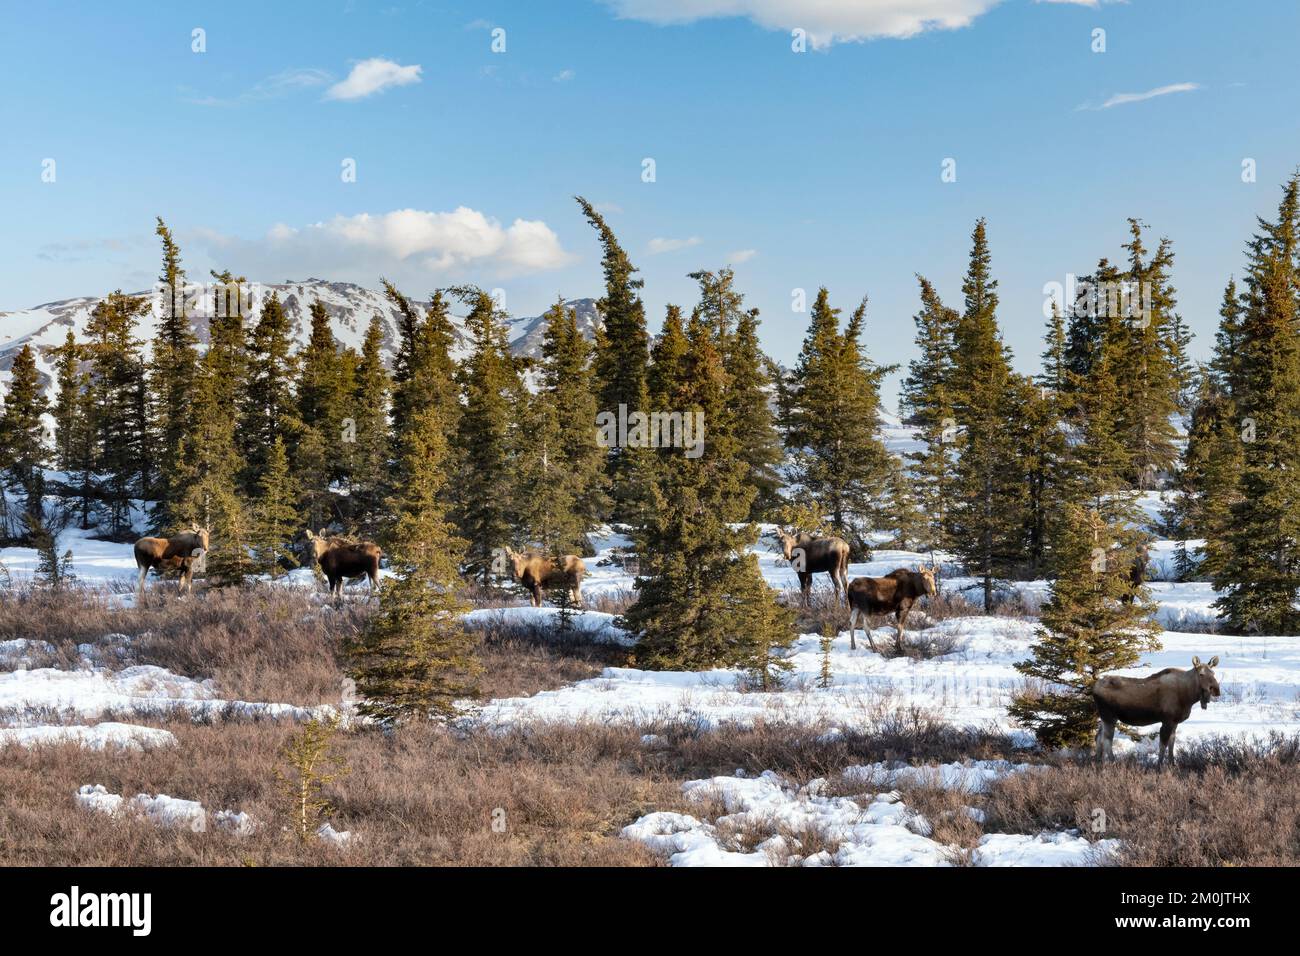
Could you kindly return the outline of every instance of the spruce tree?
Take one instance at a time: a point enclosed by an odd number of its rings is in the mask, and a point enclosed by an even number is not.
[[[508,348],[504,327],[491,297],[485,291],[468,289],[459,291],[473,305],[465,323],[473,344],[473,352],[460,369],[463,409],[456,433],[456,445],[462,453],[456,468],[471,478],[456,484],[454,519],[460,535],[469,543],[466,555],[468,573],[483,575],[485,584],[491,576],[494,551],[511,542],[515,528],[518,500],[514,477],[513,404],[521,389],[514,361]]]
[[[722,350],[735,417],[736,437],[740,444],[740,454],[748,469],[747,483],[756,491],[749,518],[760,521],[780,504],[781,476],[777,469],[784,457],[771,405],[772,384],[758,340],[758,311],[743,309],[743,296],[734,289],[734,275],[730,268],[715,273],[703,271],[690,274],[700,285],[699,313],[704,321],[713,325]]]
[[[29,344],[24,344],[15,356],[11,366],[9,386],[0,418],[0,454],[7,482],[18,486],[24,498],[22,512],[39,519],[43,513],[44,469],[46,462],[45,437],[41,417],[48,407],[41,388],[34,352]],[[15,516],[10,516],[6,534],[12,536],[24,533],[14,520]]]
[[[596,400],[591,362],[592,349],[576,325],[576,314],[560,300],[549,310],[542,345],[541,381],[537,396],[528,403],[531,428],[525,429],[519,494],[529,499],[525,511],[527,536],[550,554],[586,553],[589,549],[587,534],[604,513],[603,480],[604,453],[595,439]]]
[[[96,467],[107,512],[107,535],[117,541],[132,536],[132,500],[145,497],[149,484],[150,423],[147,412],[146,364],[143,357],[141,341],[134,336],[137,320],[149,307],[149,300],[142,296],[126,296],[118,289],[97,304],[91,313],[86,332],[87,340],[84,347],[90,370],[90,401],[93,406],[93,437],[97,458]]]
[[[1260,221],[1260,230],[1250,244],[1250,258],[1237,354],[1239,369],[1232,396],[1243,445],[1237,498],[1230,505],[1230,521],[1209,541],[1209,552],[1214,555],[1213,584],[1222,593],[1215,603],[1231,631],[1290,635],[1300,631],[1300,613],[1295,608],[1300,589],[1300,341],[1297,337],[1299,274],[1296,249],[1300,246],[1300,173],[1287,183],[1276,222]]]
[[[907,420],[917,428],[917,437],[924,447],[904,455],[909,462],[916,502],[926,515],[926,529],[917,542],[930,549],[947,547],[950,531],[949,516],[955,465],[957,431],[952,400],[952,356],[958,313],[946,307],[928,279],[918,275],[922,308],[914,318],[919,356],[909,364],[909,373],[903,384],[903,407]]]
[[[364,714],[383,720],[435,718],[455,713],[455,701],[476,694],[475,678],[482,669],[474,654],[475,640],[459,619],[466,607],[458,600],[458,561],[465,543],[455,537],[445,516],[443,500],[448,452],[445,423],[431,404],[416,413],[403,448],[405,482],[390,503],[396,517],[387,545],[393,576],[386,582],[379,610],[357,638],[347,644],[350,670],[362,699],[358,709]]]
[[[168,529],[176,524],[172,506],[184,489],[178,478],[181,447],[191,427],[191,399],[198,366],[197,339],[187,313],[186,276],[181,263],[180,250],[164,221],[159,216],[156,231],[162,245],[163,259],[157,298],[158,321],[149,373],[150,391],[153,397],[153,418],[156,425],[157,450],[162,462],[160,487],[152,490],[157,499],[152,521],[158,529]]]
[[[597,230],[603,250],[602,263],[606,283],[605,294],[596,304],[603,323],[596,340],[595,369],[599,410],[617,415],[622,406],[629,412],[646,410],[646,369],[649,343],[640,291],[645,282],[635,276],[637,271],[600,213],[583,197],[575,197],[589,223]],[[637,518],[646,490],[646,479],[641,473],[646,456],[631,448],[612,447],[607,450],[606,469],[614,521],[632,521]]]
[[[277,437],[285,449],[291,452],[296,444],[299,428],[291,384],[294,380],[296,363],[291,353],[292,343],[289,319],[279,299],[278,292],[274,292],[262,305],[259,317],[248,337],[246,349],[247,363],[246,384],[241,404],[240,450],[245,463],[243,485],[246,492],[256,493],[269,466],[269,457]]]
[[[791,464],[792,478],[826,513],[833,532],[845,538],[858,556],[868,553],[868,536],[883,520],[883,490],[889,476],[890,462],[886,449],[877,436],[880,380],[893,369],[875,365],[863,352],[860,339],[865,319],[865,298],[841,332],[839,328],[839,310],[830,306],[827,289],[821,288],[814,303],[809,330],[787,389],[785,416],[785,441]]]
[[[258,482],[256,499],[253,506],[254,520],[253,548],[257,564],[261,571],[277,576],[284,572],[283,561],[293,562],[290,543],[300,525],[296,507],[297,493],[296,482],[290,470],[283,439],[277,435],[267,456],[265,469]]]
[[[954,547],[970,575],[978,579],[986,612],[993,609],[996,582],[1014,575],[1023,565],[1026,549],[1026,489],[1021,475],[1007,464],[1015,459],[1016,435],[1012,424],[1017,416],[1015,385],[1009,353],[1002,342],[997,324],[997,282],[992,278],[985,223],[981,218],[973,231],[969,269],[962,286],[966,306],[954,331],[954,361],[952,379],[954,416],[960,428],[959,442],[960,454],[954,474],[951,524]]]
[[[1143,586],[1134,593],[1128,575],[1140,536],[1131,529],[1131,510],[1123,496],[1100,512],[1076,502],[1066,507],[1058,542],[1058,576],[1052,583],[1049,601],[1042,607],[1030,658],[1015,667],[1034,683],[1015,697],[1008,710],[1012,717],[1034,732],[1039,741],[1047,747],[1084,747],[1096,730],[1096,709],[1087,692],[1104,673],[1135,665],[1144,651],[1157,649],[1159,628],[1152,619],[1154,609]]]
[[[636,581],[637,599],[622,621],[639,639],[635,653],[640,666],[665,669],[742,668],[759,686],[773,687],[788,663],[774,654],[794,640],[791,613],[776,604],[775,595],[762,579],[755,556],[747,550],[757,535],[752,525],[741,525],[750,511],[755,490],[746,484],[747,465],[739,456],[740,444],[729,398],[729,379],[715,330],[696,313],[686,331],[687,351],[680,358],[678,380],[659,384],[680,400],[682,412],[703,413],[706,431],[701,455],[686,457],[684,449],[662,448],[655,453],[664,463],[651,490],[652,503],[637,534],[643,576]]]
[[[390,453],[391,447],[388,420],[390,380],[382,358],[383,320],[377,315],[372,319],[363,342],[361,357],[356,373],[350,408],[354,422],[353,441],[345,443],[345,457],[349,474],[349,493],[347,503],[351,520],[367,534],[376,534],[381,524],[384,496],[390,469]]]

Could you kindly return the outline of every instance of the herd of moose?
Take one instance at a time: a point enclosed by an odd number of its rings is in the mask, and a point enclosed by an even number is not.
[[[849,611],[850,648],[856,650],[856,630],[859,620],[873,652],[877,650],[869,623],[874,616],[893,614],[896,650],[902,654],[906,621],[917,600],[937,595],[936,565],[897,569],[882,577],[846,578],[851,547],[839,537],[778,530],[775,535],[783,555],[797,573],[803,604],[810,604],[813,574],[829,574],[838,606],[843,592]],[[1203,710],[1222,693],[1212,669],[1218,664],[1217,655],[1205,664],[1196,656],[1190,669],[1167,668],[1142,679],[1106,674],[1089,690],[1100,718],[1094,755],[1100,760],[1113,759],[1112,742],[1118,721],[1138,727],[1160,723],[1159,766],[1172,759],[1176,728],[1189,717],[1198,700]],[[325,531],[306,530],[295,543],[295,552],[304,566],[319,567],[327,580],[331,597],[341,603],[343,582],[368,577],[371,601],[378,592],[382,550],[375,543],[328,536]],[[197,526],[171,537],[143,537],[133,545],[139,575],[136,593],[142,595],[149,570],[161,575],[180,571],[179,594],[191,593],[193,574],[201,570],[210,544],[209,530]],[[517,552],[507,547],[502,551],[511,579],[528,590],[532,607],[541,607],[543,590],[563,588],[574,605],[581,606],[581,583],[587,568],[577,554],[554,558],[535,552]],[[1128,574],[1135,589],[1143,581],[1149,552],[1142,546]]]

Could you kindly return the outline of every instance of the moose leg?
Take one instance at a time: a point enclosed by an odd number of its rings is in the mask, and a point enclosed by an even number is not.
[[[371,603],[375,598],[379,590],[378,575],[373,571],[368,574],[369,582],[369,591],[367,603]]]
[[[146,577],[149,569],[147,565],[139,567],[138,581],[136,589],[138,597],[142,597],[144,593]]]
[[[849,628],[850,634],[851,650],[856,650],[855,633],[857,617],[859,613],[857,608],[851,608],[849,618]],[[869,630],[866,632],[869,634]]]
[[[1172,762],[1172,752],[1174,733],[1177,725],[1167,722],[1162,724],[1160,732],[1160,745],[1158,762],[1158,766],[1163,767],[1168,757]]]
[[[1108,722],[1103,718],[1099,718],[1099,722],[1096,740],[1095,756],[1099,762],[1103,762],[1108,756],[1112,757],[1111,748],[1115,726],[1113,722]]]
[[[531,601],[531,607],[542,607],[542,595],[540,583],[535,582],[530,585]]]
[[[901,654],[903,651],[903,640],[906,621],[912,606],[910,602],[903,602],[896,611],[896,643],[897,649]]]
[[[810,606],[810,599],[812,579],[812,574],[807,572],[798,572],[802,602],[804,607]]]

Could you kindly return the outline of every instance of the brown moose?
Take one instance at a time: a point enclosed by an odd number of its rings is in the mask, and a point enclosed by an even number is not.
[[[847,571],[849,562],[850,548],[846,541],[838,537],[818,537],[805,532],[788,532],[777,530],[776,536],[781,545],[784,559],[792,564],[798,576],[803,604],[809,606],[812,581],[814,573],[829,573],[838,605],[842,588],[848,590]]]
[[[907,618],[914,604],[922,597],[937,595],[934,567],[924,566],[915,571],[900,567],[883,577],[863,577],[852,579],[847,588],[848,604],[850,608],[850,635],[851,649],[856,649],[855,632],[857,620],[861,615],[864,631],[872,650],[876,651],[871,631],[870,619],[873,615],[891,613],[895,616],[896,646],[901,653],[903,646],[903,635]]]
[[[181,575],[178,593],[192,592],[192,579],[196,561],[200,560],[209,548],[209,531],[196,525],[188,531],[169,537],[143,537],[136,541],[133,551],[139,574],[137,588],[137,595],[143,595],[146,576],[150,570],[156,570],[160,575],[180,569]]]
[[[532,607],[541,607],[543,589],[566,587],[570,598],[576,605],[581,606],[581,581],[586,572],[585,564],[580,557],[571,554],[560,556],[558,560],[535,552],[516,552],[508,547],[503,551],[508,562],[512,579],[529,590]]]
[[[1113,758],[1113,738],[1117,721],[1139,726],[1160,723],[1159,766],[1172,759],[1177,726],[1188,718],[1197,700],[1205,710],[1211,699],[1220,697],[1220,687],[1212,669],[1219,663],[1216,655],[1207,664],[1194,657],[1191,669],[1167,668],[1145,678],[1136,678],[1114,675],[1103,676],[1092,686],[1091,695],[1097,708],[1099,719],[1095,754],[1098,759]]]
[[[327,538],[323,529],[318,534],[306,529],[299,548],[300,560],[309,565],[318,564],[327,579],[330,592],[336,602],[341,602],[344,581],[363,577],[369,577],[369,593],[367,601],[373,600],[379,589],[378,576],[382,551],[378,545],[369,541],[354,542],[339,538]]]

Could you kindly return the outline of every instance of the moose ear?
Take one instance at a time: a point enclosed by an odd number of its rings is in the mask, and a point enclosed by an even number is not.
[[[1216,654],[1208,663],[1208,667],[1212,668],[1218,665],[1219,659]]]
[[[1199,667],[1201,663],[1199,656],[1193,656],[1193,667]]]

